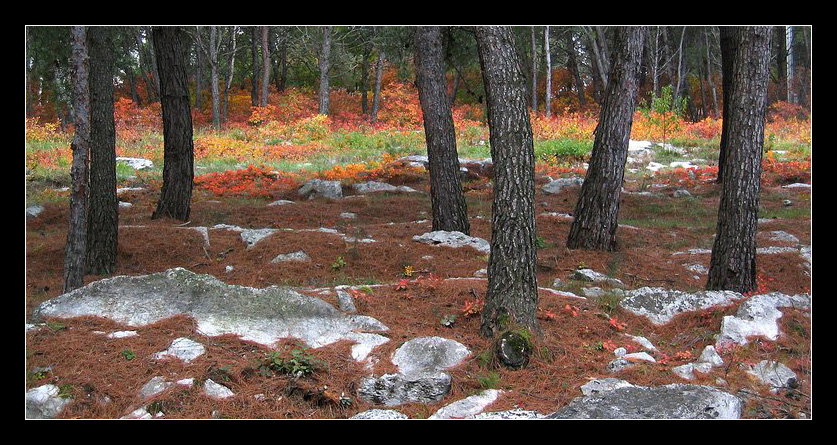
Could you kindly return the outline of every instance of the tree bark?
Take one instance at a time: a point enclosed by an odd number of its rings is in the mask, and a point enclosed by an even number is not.
[[[184,33],[181,28],[164,26],[153,28],[155,52],[158,60],[164,137],[164,158],[163,183],[160,197],[152,218],[166,217],[185,221],[189,220],[194,173],[194,157],[193,134],[187,74],[187,60],[183,38]]]
[[[719,151],[717,183],[722,183],[725,171],[725,161],[727,153],[729,126],[730,119],[729,113],[732,72],[736,49],[733,43],[737,31],[735,27],[719,26],[721,55],[722,75],[722,99],[723,103],[722,112],[722,130]]]
[[[262,68],[260,102],[260,107],[266,107],[268,102],[268,96],[270,83],[269,79],[270,79],[271,56],[269,42],[269,26],[262,26],[261,33],[262,61]]]
[[[417,83],[422,110],[427,147],[433,230],[458,231],[470,235],[470,224],[468,219],[467,208],[461,183],[454,125],[448,96],[443,64],[443,52],[440,27],[417,27],[415,33],[415,59]]]
[[[643,27],[617,27],[616,32],[616,49],[598,125],[596,129],[593,148],[587,172],[575,210],[575,217],[571,226],[566,246],[571,249],[582,248],[600,250],[616,250],[616,234],[621,190],[633,117],[637,102],[638,82],[644,32]]]
[[[322,115],[329,115],[329,77],[330,63],[331,41],[331,34],[332,30],[330,26],[324,26],[322,32],[322,44],[319,62],[320,77],[319,102],[318,113]]]
[[[494,187],[493,191],[491,249],[488,267],[488,288],[481,320],[481,335],[492,337],[512,324],[525,327],[534,332],[539,332],[536,314],[538,301],[536,259],[536,238],[534,204],[534,156],[533,139],[527,104],[526,76],[522,70],[523,60],[517,52],[512,31],[506,27],[477,27],[476,32],[480,61],[486,91],[491,153],[494,166]]]
[[[373,96],[373,101],[372,105],[371,118],[370,120],[372,124],[376,124],[378,117],[378,113],[380,106],[382,82],[385,56],[383,49],[379,50],[379,55],[376,70],[376,78]]]
[[[729,132],[715,241],[713,247],[706,289],[716,290],[725,289],[744,293],[756,290],[756,239],[767,99],[767,88],[769,80],[771,27],[741,27],[735,30],[731,43],[735,54],[730,73]]]
[[[551,59],[550,36],[550,31],[549,26],[545,26],[544,33],[544,49],[545,53],[546,75],[545,100],[544,111],[545,117],[549,118],[551,117],[552,89],[552,68]]]
[[[116,193],[116,157],[115,140],[113,66],[112,48],[113,42],[112,27],[91,27],[87,34],[89,55],[90,127],[90,190],[88,218],[87,257],[87,273],[99,275],[107,275],[115,272],[117,263],[118,221],[118,201]]]
[[[74,93],[73,97],[74,109],[75,132],[71,146],[73,159],[71,167],[72,187],[70,198],[70,212],[68,233],[65,253],[64,292],[68,292],[82,286],[86,265],[89,157],[90,145],[90,130],[89,59],[86,38],[86,29],[82,26],[75,26],[71,28],[72,40],[72,60],[74,72]]]

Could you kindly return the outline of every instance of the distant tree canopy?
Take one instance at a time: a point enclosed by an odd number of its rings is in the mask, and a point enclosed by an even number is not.
[[[268,72],[270,89],[301,88],[316,95],[321,83],[320,53],[322,49],[322,26],[269,26],[265,29],[239,26],[187,26],[187,45],[191,94],[194,104],[210,107],[211,100],[199,100],[211,94],[211,78],[243,90],[253,90],[256,98],[263,86],[261,73]],[[613,57],[614,27],[593,26],[549,26],[548,42],[544,40],[546,26],[513,26],[517,47],[523,56],[531,107],[544,114],[547,96],[551,114],[582,111],[597,112],[606,86],[608,68]],[[716,116],[722,105],[720,28],[712,26],[647,26],[641,69],[640,104],[648,103],[668,85],[677,100],[685,100],[684,118],[695,121]],[[334,26],[332,32],[327,77],[329,88],[361,93],[373,91],[376,63],[380,54],[403,80],[414,80],[414,26]],[[72,97],[70,27],[34,26],[26,27],[27,114],[67,123],[71,122]],[[142,105],[159,101],[159,85],[150,26],[115,27],[113,45],[116,97],[127,97]],[[811,27],[777,27],[773,29],[769,102],[783,101],[809,108],[810,102],[811,56]],[[485,103],[485,94],[472,26],[449,26],[443,28],[444,62],[452,100],[459,103]],[[214,38],[211,57],[208,51],[209,37]],[[546,77],[547,61],[552,75]],[[545,91],[548,82],[551,86],[551,95]],[[265,71],[264,60],[272,65]]]

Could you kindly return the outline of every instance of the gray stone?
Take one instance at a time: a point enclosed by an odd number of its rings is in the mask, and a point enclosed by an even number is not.
[[[210,379],[207,379],[204,383],[204,390],[207,395],[211,398],[216,399],[224,399],[232,397],[235,395],[230,389],[223,385],[217,383]]]
[[[783,315],[779,308],[809,309],[811,304],[811,296],[807,294],[802,294],[791,296],[779,293],[772,293],[753,296],[743,302],[734,316],[726,316],[722,319],[721,330],[716,339],[716,346],[732,344],[744,344],[748,342],[747,338],[753,336],[763,336],[771,340],[777,340],[779,333],[778,320]]]
[[[470,396],[442,407],[428,418],[434,420],[439,419],[461,419],[471,417],[482,412],[487,406],[496,401],[502,391],[494,389],[489,389],[475,395]]]
[[[763,360],[753,366],[746,372],[755,377],[761,382],[770,386],[772,392],[776,392],[781,389],[794,387],[797,383],[797,375],[789,368],[783,364],[775,361]]]
[[[373,409],[371,410],[363,411],[349,418],[349,420],[406,420],[409,418],[402,413],[394,410]]]
[[[565,187],[581,186],[583,182],[583,178],[560,178],[550,182],[542,187],[542,192],[549,194],[557,194],[561,192]]]
[[[413,403],[429,404],[437,402],[443,398],[450,390],[451,384],[451,376],[443,372],[438,372],[431,374],[427,373],[417,378],[409,378],[399,374],[386,374],[380,377],[364,377],[357,392],[361,397],[370,402],[387,406],[396,406]]]
[[[597,283],[602,283],[617,287],[624,287],[624,283],[619,280],[589,269],[576,269],[571,278],[575,280]]]
[[[26,391],[25,396],[25,418],[30,419],[47,419],[54,418],[73,399],[60,396],[60,390],[58,386],[51,384],[46,384]]]
[[[662,325],[667,323],[675,316],[685,312],[702,310],[710,307],[730,305],[736,301],[743,298],[742,294],[730,291],[700,291],[692,293],[661,288],[642,287],[638,289],[626,291],[625,297],[620,300],[620,306],[637,315],[646,316],[653,324]]]
[[[490,253],[490,243],[484,239],[470,236],[458,231],[440,231],[427,232],[421,235],[417,235],[413,237],[414,241],[426,244],[457,248],[466,246],[471,247],[483,253]]]
[[[405,192],[407,193],[416,192],[416,190],[406,186],[395,186],[386,183],[375,181],[370,181],[368,182],[355,184],[351,187],[358,193],[363,194],[379,192]]]
[[[695,385],[673,384],[654,388],[634,386],[625,386],[576,398],[569,404],[546,418],[559,419],[740,419],[742,407],[741,401],[732,395],[711,387]]]
[[[439,337],[425,337],[409,340],[393,353],[392,361],[398,368],[398,374],[387,374],[379,377],[371,376],[362,378],[358,393],[362,398],[373,403],[389,406],[396,406],[413,403],[431,404],[440,401],[451,389],[451,376],[442,371],[459,363],[471,353],[465,346],[457,342]]]
[[[587,383],[581,386],[581,391],[584,396],[588,396],[624,387],[636,386],[624,380],[613,378],[604,378],[590,381]]]
[[[298,190],[298,195],[304,198],[311,199],[320,197],[330,199],[338,199],[343,197],[341,181],[334,181],[314,179],[307,182]]]
[[[201,355],[205,352],[205,347],[201,344],[183,337],[173,340],[170,346],[167,350],[154,354],[154,359],[161,359],[169,357],[176,358],[188,363]]]
[[[285,262],[307,262],[311,261],[310,257],[302,250],[291,253],[285,254],[280,254],[275,257],[271,260],[271,263],[274,264]]]
[[[45,317],[68,318],[83,316],[100,316],[131,326],[143,326],[177,315],[186,315],[195,319],[201,334],[212,336],[227,334],[239,335],[242,339],[270,346],[282,338],[296,337],[314,349],[346,338],[355,331],[385,331],[387,327],[372,317],[344,314],[323,300],[301,294],[289,288],[273,286],[262,289],[228,285],[209,275],[198,275],[179,267],[160,273],[142,276],[119,276],[101,280],[42,303],[33,313],[36,320]]]

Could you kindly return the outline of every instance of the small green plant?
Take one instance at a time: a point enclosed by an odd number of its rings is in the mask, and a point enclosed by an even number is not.
[[[501,378],[500,374],[494,371],[491,371],[486,374],[482,374],[477,376],[477,380],[480,386],[484,389],[495,389],[499,386]]]
[[[276,351],[268,353],[260,367],[264,374],[268,374],[272,372],[298,377],[302,377],[310,375],[326,366],[325,362],[316,358],[307,347],[300,345],[295,345],[289,352],[281,351]]]
[[[346,262],[342,256],[338,256],[335,260],[331,265],[331,269],[334,271],[337,271],[341,269],[346,266]]]
[[[126,349],[122,351],[121,354],[126,360],[133,360],[135,357],[135,353],[129,349]]]

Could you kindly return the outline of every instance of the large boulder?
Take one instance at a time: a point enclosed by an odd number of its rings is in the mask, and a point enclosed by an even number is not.
[[[466,347],[455,341],[438,337],[421,337],[407,341],[393,353],[392,362],[400,371],[396,374],[388,374],[378,377],[370,376],[363,379],[358,391],[361,397],[373,403],[389,406],[396,406],[412,403],[422,403],[427,404],[439,401],[451,390],[451,376],[443,371],[458,364],[471,353]]]
[[[367,338],[365,331],[384,331],[388,328],[373,317],[345,314],[323,300],[301,294],[289,288],[274,286],[262,289],[226,284],[209,275],[200,275],[181,268],[176,268],[159,273],[141,276],[119,276],[98,281],[42,303],[33,314],[36,320],[45,317],[68,318],[83,316],[100,316],[131,326],[144,326],[172,316],[186,315],[195,319],[201,334],[212,336],[227,334],[239,335],[243,339],[271,346],[281,339],[295,337],[314,348],[346,339],[354,340]]]
[[[622,386],[576,398],[563,408],[546,417],[556,419],[739,419],[742,408],[742,401],[733,395],[708,386],[681,384],[672,384],[653,388],[630,385]]]

